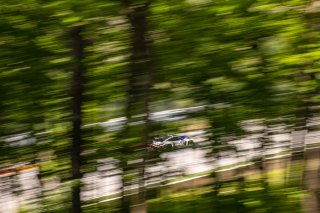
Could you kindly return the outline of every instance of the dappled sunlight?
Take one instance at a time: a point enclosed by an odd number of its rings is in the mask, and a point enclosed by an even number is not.
[[[28,0],[22,2],[13,0],[1,3],[0,69],[0,213],[36,212],[119,212],[123,213],[168,212],[290,212],[320,212],[319,193],[320,137],[319,94],[320,64],[319,23],[320,5],[317,0],[258,1],[216,0],[182,0],[170,1],[158,0],[52,1]]]

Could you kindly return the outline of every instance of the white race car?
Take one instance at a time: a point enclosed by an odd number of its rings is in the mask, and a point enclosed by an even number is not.
[[[152,150],[162,149],[175,148],[183,147],[191,145],[193,145],[193,141],[187,136],[169,135],[168,136],[156,137],[148,144],[148,148]]]

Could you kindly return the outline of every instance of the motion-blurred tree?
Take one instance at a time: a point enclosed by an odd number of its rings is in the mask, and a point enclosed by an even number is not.
[[[72,173],[73,186],[72,197],[72,212],[81,212],[80,188],[81,170],[81,157],[82,133],[81,129],[82,119],[83,88],[83,84],[84,68],[82,61],[84,58],[84,40],[81,34],[83,30],[83,26],[78,26],[73,28],[70,33],[71,40],[72,46],[73,59],[76,64],[73,71],[71,86],[72,85],[71,91],[72,97],[72,142],[71,151]]]
[[[189,118],[197,122],[197,128],[205,128],[210,134],[211,149],[217,157],[220,152],[232,148],[228,141],[250,135],[245,129],[243,123],[250,120],[263,121],[265,128],[261,131],[262,166],[265,148],[271,141],[270,129],[277,125],[295,126],[297,130],[306,130],[308,120],[318,114],[319,94],[319,53],[318,12],[304,0],[270,1],[178,0],[130,1],[65,1],[55,0],[46,2],[37,0],[3,2],[0,6],[1,11],[0,36],[0,123],[0,133],[1,141],[0,166],[40,158],[41,181],[45,186],[52,176],[59,177],[59,187],[63,192],[43,193],[43,205],[55,210],[70,208],[69,203],[61,201],[70,199],[70,170],[76,187],[73,207],[75,212],[80,212],[80,176],[97,170],[97,160],[108,157],[120,159],[123,171],[123,196],[125,184],[140,183],[140,202],[144,202],[144,170],[146,162],[145,145],[151,134],[150,112],[200,105],[208,107],[203,111],[183,115],[186,121],[155,122],[157,126],[156,133],[175,133],[183,130]],[[125,128],[116,126],[113,132],[107,131],[103,125],[110,118],[127,117]],[[26,134],[29,139],[36,138],[36,143],[23,146],[14,146],[13,137]],[[300,149],[291,151],[304,152],[304,135],[298,143]],[[85,37],[90,43],[84,50],[81,37]],[[129,203],[123,200],[123,211],[129,211]],[[70,39],[73,44],[74,58],[70,54]],[[71,84],[74,93],[68,93]],[[72,68],[77,75],[71,75]],[[73,97],[74,107],[70,106]],[[85,65],[87,72],[82,72]]]
[[[130,43],[131,47],[130,54],[130,61],[128,69],[127,97],[126,110],[126,117],[127,119],[125,128],[122,133],[124,137],[121,144],[122,154],[122,163],[124,172],[122,196],[122,212],[130,212],[129,205],[124,192],[124,189],[127,184],[126,176],[132,175],[132,170],[130,175],[127,173],[129,160],[133,156],[141,160],[136,167],[134,166],[139,176],[130,181],[137,181],[139,188],[139,205],[143,204],[145,201],[144,176],[145,176],[144,171],[146,156],[145,152],[150,132],[149,105],[150,89],[152,85],[152,68],[149,44],[148,35],[148,23],[147,18],[149,11],[149,6],[150,2],[140,2],[128,1],[124,0],[124,5],[130,25]]]

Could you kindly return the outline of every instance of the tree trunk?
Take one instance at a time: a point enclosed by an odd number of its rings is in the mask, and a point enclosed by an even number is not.
[[[298,170],[293,168],[290,174],[292,185],[296,185],[297,180],[303,185],[308,192],[308,199],[302,199],[302,206],[306,212],[319,212],[320,201],[318,191],[319,193],[319,185],[318,187],[319,179],[318,168],[310,168],[310,162],[315,162],[319,161],[317,151],[313,152],[306,149],[307,147],[305,143],[306,141],[306,137],[310,129],[309,130],[308,122],[312,116],[312,107],[313,103],[310,101],[313,96],[316,95],[315,91],[309,91],[301,94],[301,103],[299,107],[298,105],[296,116],[296,125],[293,132],[292,137],[292,150],[291,165],[303,165],[301,171],[296,171]],[[307,82],[312,80],[316,80],[314,74],[304,73],[303,70],[297,74],[295,78],[296,82]]]
[[[124,1],[124,5],[128,13],[128,17],[131,27],[131,54],[128,75],[127,103],[126,110],[126,115],[128,124],[126,128],[124,136],[135,140],[129,146],[124,148],[125,152],[131,152],[138,151],[142,161],[138,164],[136,169],[139,171],[139,181],[138,179],[139,189],[138,202],[140,211],[145,199],[144,179],[145,159],[147,156],[145,149],[149,136],[150,129],[149,112],[149,100],[151,84],[152,67],[150,53],[147,36],[147,16],[149,4],[148,2],[143,4],[133,4],[129,1]],[[123,196],[123,212],[128,212],[128,202]],[[121,163],[126,167],[126,162]],[[129,125],[134,123],[136,125]]]
[[[75,65],[73,71],[71,91],[72,97],[72,143],[71,152],[72,174],[72,181],[74,182],[72,188],[72,212],[77,213],[81,212],[80,187],[81,169],[80,171],[81,163],[81,148],[82,140],[81,121],[82,115],[81,113],[83,89],[83,79],[84,67],[82,63],[84,48],[84,41],[81,35],[83,28],[79,26],[72,29],[70,33],[71,38],[72,52],[73,60]]]

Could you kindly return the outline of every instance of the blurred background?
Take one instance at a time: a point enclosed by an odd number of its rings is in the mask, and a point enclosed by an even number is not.
[[[320,213],[320,117],[319,113],[320,91],[320,0],[115,0],[11,0],[1,1],[0,8],[0,213],[79,212],[188,213],[240,213],[299,212]],[[191,146],[150,151],[147,147],[152,138],[166,135],[189,136],[195,143]]]

